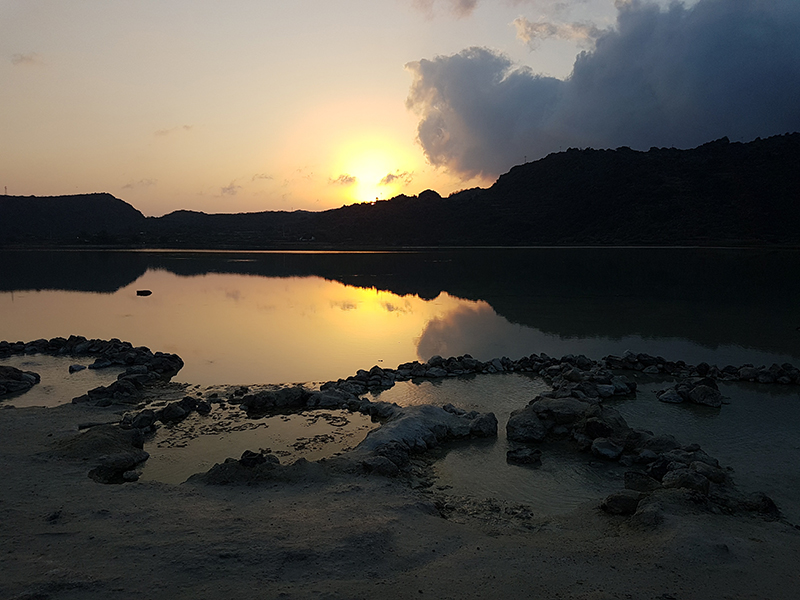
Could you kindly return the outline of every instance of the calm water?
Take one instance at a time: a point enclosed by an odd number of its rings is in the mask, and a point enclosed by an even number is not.
[[[391,367],[407,361],[469,353],[482,360],[504,355],[514,358],[540,351],[556,356],[579,352],[595,358],[629,349],[687,361],[723,364],[800,362],[800,252],[680,249],[478,249],[474,250],[381,253],[101,252],[0,251],[0,339],[15,341],[75,334],[98,338],[116,337],[158,350],[178,353],[187,364],[175,379],[201,385],[323,381],[343,377],[374,364]],[[403,404],[446,402],[498,413],[501,435],[495,442],[452,448],[436,467],[440,480],[455,493],[500,497],[530,504],[541,510],[555,513],[620,487],[619,474],[554,446],[546,451],[541,469],[506,465],[504,427],[508,412],[527,403],[543,386],[537,379],[514,375],[396,386],[379,397]],[[661,404],[650,393],[662,384],[644,384],[637,398],[617,406],[631,425],[676,435],[683,443],[697,442],[734,470],[742,488],[770,492],[791,518],[800,522],[800,503],[794,491],[800,483],[800,396],[795,388],[730,386],[731,404],[716,410]],[[264,423],[228,437],[215,431],[161,454],[146,476],[178,481],[193,469],[186,465],[196,458],[199,470],[245,446],[289,444],[276,438],[279,422]],[[86,382],[58,373],[40,384],[40,395],[69,383],[63,398],[77,394]],[[17,362],[34,371],[37,357],[16,357]],[[136,296],[141,288],[153,291],[149,297]],[[342,448],[356,441],[340,436]],[[352,423],[365,435],[367,423]]]
[[[504,355],[514,358],[540,351],[550,354],[583,353],[594,358],[630,350],[690,361],[724,364],[800,362],[800,252],[675,249],[500,249],[393,253],[292,253],[0,251],[0,339],[15,341],[75,334],[99,338],[115,337],[158,350],[178,353],[187,364],[176,379],[200,384],[320,381],[339,378],[375,364],[392,367],[410,360],[469,353],[482,360]],[[151,289],[152,296],[136,296],[139,289]]]

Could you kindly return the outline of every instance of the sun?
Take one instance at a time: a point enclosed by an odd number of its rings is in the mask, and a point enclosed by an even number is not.
[[[371,138],[366,138],[343,145],[339,151],[336,162],[339,176],[345,176],[342,182],[347,184],[343,193],[353,201],[362,203],[391,198],[400,193],[404,184],[409,180],[409,172],[402,170],[402,164],[408,164],[408,160],[400,149],[383,140]]]

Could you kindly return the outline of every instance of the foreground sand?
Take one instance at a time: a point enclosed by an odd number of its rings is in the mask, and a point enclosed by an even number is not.
[[[730,516],[708,514],[681,503],[666,506],[664,523],[652,528],[635,527],[625,518],[606,515],[593,503],[558,518],[508,514],[492,503],[452,505],[443,519],[432,494],[410,489],[404,481],[377,476],[338,474],[312,465],[291,482],[244,486],[172,485],[150,482],[103,486],[86,476],[92,460],[54,458],[53,443],[75,434],[78,423],[115,420],[114,410],[67,404],[56,409],[0,409],[0,541],[0,599],[177,598],[531,598],[632,599],[797,598],[800,587],[800,531],[783,522],[770,522],[749,514]]]

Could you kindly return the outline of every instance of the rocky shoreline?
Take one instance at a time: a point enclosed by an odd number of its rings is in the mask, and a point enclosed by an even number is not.
[[[138,480],[141,465],[149,456],[143,449],[144,439],[160,425],[175,424],[194,412],[207,416],[216,402],[237,405],[251,418],[286,410],[339,409],[362,413],[383,424],[355,448],[342,456],[322,462],[324,467],[346,472],[424,478],[428,475],[412,460],[448,441],[497,436],[498,421],[493,413],[468,412],[452,405],[403,407],[362,397],[365,393],[383,391],[402,381],[521,372],[541,376],[553,388],[512,413],[505,427],[510,446],[506,459],[511,463],[537,466],[543,457],[536,445],[547,440],[570,440],[578,452],[590,453],[598,459],[618,462],[630,469],[625,476],[625,489],[604,499],[600,505],[608,514],[631,515],[640,522],[654,524],[659,520],[658,502],[666,494],[683,494],[688,500],[713,512],[755,511],[768,518],[779,518],[781,512],[764,494],[739,495],[728,473],[696,444],[682,446],[671,436],[631,428],[616,410],[603,404],[604,399],[635,394],[638,386],[625,372],[677,378],[677,384],[658,393],[663,402],[692,402],[718,408],[723,402],[715,381],[747,381],[765,384],[800,385],[800,370],[789,364],[768,367],[693,365],[643,354],[628,353],[595,361],[579,354],[553,358],[541,353],[514,360],[504,357],[481,362],[468,355],[404,363],[393,369],[376,366],[342,379],[322,383],[317,390],[301,385],[275,386],[232,386],[225,397],[216,392],[203,396],[202,392],[153,407],[125,412],[118,424],[100,424],[80,437],[79,447],[95,447],[96,461],[88,475],[100,483],[120,483]],[[22,343],[0,342],[0,358],[13,354],[43,354],[95,358],[89,368],[126,367],[114,383],[91,390],[72,401],[97,406],[142,406],[155,385],[167,383],[184,364],[177,355],[151,351],[119,340],[88,340],[80,336]],[[287,472],[305,469],[302,459],[293,465],[281,465],[276,455],[248,451],[240,458],[230,458],[189,481],[220,485],[257,483],[284,478]],[[76,452],[68,439],[59,451],[67,455]],[[169,392],[173,395],[181,393],[180,385]]]
[[[634,365],[632,372],[617,368],[612,356],[597,362],[578,356],[501,359],[473,364],[468,356],[402,365],[397,369],[373,368],[321,386],[224,386],[197,388],[168,381],[180,358],[142,350],[124,368],[147,366],[147,372],[123,372],[120,377],[143,376],[135,394],[96,393],[57,407],[0,410],[4,486],[0,487],[0,533],[9,550],[0,555],[0,596],[15,599],[189,598],[250,597],[255,589],[272,598],[442,598],[529,597],[607,600],[618,598],[718,600],[759,597],[790,600],[796,596],[796,565],[800,558],[800,531],[783,517],[766,495],[739,493],[729,470],[697,445],[679,445],[673,438],[631,428],[605,400],[635,394],[633,373],[651,367],[632,354],[618,359]],[[503,427],[488,413],[469,412],[451,405],[403,407],[363,397],[407,378],[474,377],[485,372],[535,372],[552,387],[518,409],[506,427],[510,450],[519,454],[522,469],[546,467],[550,447],[573,448],[594,463],[626,471],[619,491],[556,515],[537,514],[531,507],[500,500],[450,495],[434,481],[432,465],[447,451],[449,440],[479,440]],[[142,446],[155,427],[171,428],[193,413],[253,415],[299,412],[324,406],[366,412],[382,423],[355,448],[331,459],[280,464],[277,454],[247,451],[177,485],[140,480],[134,485],[96,485],[134,481],[147,454]],[[123,342],[87,340],[79,356],[99,358],[106,344],[114,358],[125,362],[132,349]],[[718,380],[687,364],[674,386],[692,389]],[[7,354],[41,344],[0,345]]]

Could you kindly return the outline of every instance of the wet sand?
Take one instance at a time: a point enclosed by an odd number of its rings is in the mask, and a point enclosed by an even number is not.
[[[0,471],[4,480],[0,490],[0,597],[21,599],[180,598],[505,598],[650,599],[796,598],[800,577],[795,566],[800,562],[800,531],[785,522],[765,520],[753,514],[714,515],[668,494],[662,499],[663,523],[649,527],[599,511],[600,498],[560,516],[541,516],[501,502],[450,499],[445,502],[430,489],[412,489],[404,479],[345,473],[312,462],[296,470],[290,480],[249,486],[211,486],[198,483],[171,484],[149,481],[104,486],[86,476],[96,456],[59,457],[53,453],[58,441],[77,434],[77,424],[115,420],[115,409],[70,404],[54,408],[13,408],[0,410]]]

